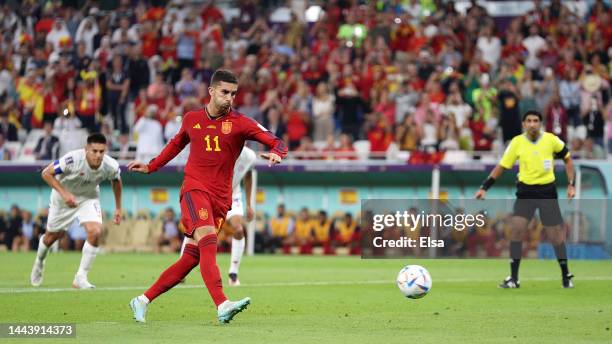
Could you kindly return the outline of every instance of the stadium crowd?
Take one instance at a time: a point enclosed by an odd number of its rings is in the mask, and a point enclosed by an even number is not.
[[[489,16],[485,8],[474,1],[464,14],[457,12],[453,1],[328,1],[318,22],[306,22],[294,12],[284,22],[272,22],[270,14],[286,7],[278,1],[238,0],[240,15],[228,21],[213,0],[203,3],[174,0],[169,2],[121,0],[118,8],[103,11],[92,1],[22,1],[17,7],[4,3],[0,17],[0,159],[19,159],[19,150],[7,148],[7,142],[24,141],[32,129],[45,128],[32,153],[36,159],[53,159],[64,152],[81,146],[75,128],[107,134],[115,157],[147,159],[157,153],[179,128],[182,114],[207,102],[207,84],[213,71],[224,67],[239,75],[240,89],[234,107],[259,121],[288,143],[295,157],[356,159],[354,141],[367,141],[374,158],[391,149],[413,152],[414,163],[419,161],[420,154],[451,150],[501,151],[504,143],[521,131],[520,114],[526,109],[537,109],[545,115],[545,128],[568,142],[576,156],[587,158],[607,158],[606,147],[612,151],[612,105],[610,98],[611,11],[603,1],[597,0],[581,18],[558,0],[546,6],[535,0],[533,10],[502,25]]]

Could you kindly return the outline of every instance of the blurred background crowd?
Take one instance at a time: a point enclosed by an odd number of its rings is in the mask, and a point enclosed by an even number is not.
[[[81,131],[100,131],[108,137],[114,157],[148,159],[156,154],[179,129],[182,114],[207,103],[209,78],[218,67],[232,70],[239,76],[240,88],[234,107],[262,123],[289,144],[294,158],[357,159],[365,148],[367,158],[389,158],[388,152],[411,152],[409,162],[420,163],[443,151],[500,152],[508,140],[521,132],[520,113],[531,108],[544,113],[545,129],[567,141],[576,157],[605,159],[612,148],[612,109],[609,84],[612,31],[610,8],[602,1],[592,2],[583,16],[560,1],[534,2],[533,10],[502,23],[489,16],[485,7],[474,1],[460,12],[453,1],[430,0],[344,1],[308,2],[320,10],[314,21],[305,20],[303,12],[294,11],[296,1],[243,0],[234,2],[196,1],[118,1],[48,1],[29,1],[2,4],[0,18],[0,158],[6,160],[49,160],[82,145]],[[228,17],[226,7],[232,5],[238,16]]]
[[[402,227],[374,234],[369,223],[361,224],[360,214],[356,216],[349,212],[330,213],[322,209],[318,211],[309,208],[289,209],[282,203],[277,206],[275,214],[257,213],[254,246],[255,253],[300,254],[304,255],[319,254],[329,255],[342,254],[358,255],[362,253],[362,236],[367,236],[363,242],[372,242],[373,235],[380,235],[386,240],[397,240],[403,237],[419,240],[420,236],[429,237],[432,228],[416,225],[414,232]],[[120,226],[108,223],[102,241],[106,251],[179,252],[183,239],[183,229],[177,213],[170,207],[155,216],[145,209],[135,214],[126,213]],[[511,236],[510,214],[500,213],[491,217],[484,212],[485,220],[482,225],[467,226],[461,231],[448,229],[439,231],[445,243],[442,255],[468,257],[498,257],[507,250]],[[8,212],[0,211],[0,250],[24,251],[37,250],[40,236],[44,233],[49,210],[43,209],[33,216],[30,212],[14,204]],[[58,243],[55,249],[80,251],[87,237],[84,229],[76,219]],[[536,254],[539,244],[547,240],[541,224],[534,218],[529,224],[525,237],[524,256],[532,256]],[[562,225],[566,231],[577,218],[580,231],[576,232],[579,240],[586,240],[589,229],[589,222],[583,213],[569,211],[564,214],[565,221]],[[233,233],[229,227],[219,233],[218,252],[230,252]],[[416,247],[403,249],[404,253],[419,256],[427,256],[427,250]],[[409,212],[417,214],[418,208],[410,208]],[[456,213],[465,213],[462,208],[457,208]],[[362,231],[362,226],[369,226],[370,230]],[[571,240],[574,231],[568,231]]]

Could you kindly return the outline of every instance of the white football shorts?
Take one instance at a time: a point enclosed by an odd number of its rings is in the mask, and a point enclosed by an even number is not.
[[[74,220],[76,217],[81,225],[85,222],[96,222],[102,224],[102,217],[99,199],[90,199],[82,202],[75,208],[70,208],[65,204],[59,205],[56,203],[51,203],[50,206],[47,224],[47,231],[51,232],[66,231]]]

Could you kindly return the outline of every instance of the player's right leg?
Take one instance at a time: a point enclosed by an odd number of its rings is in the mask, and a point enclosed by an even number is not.
[[[49,229],[41,236],[39,240],[39,244],[37,252],[31,273],[31,285],[37,287],[41,285],[43,281],[44,267],[47,254],[51,246],[65,234],[65,230],[51,231]]]
[[[145,317],[148,305],[159,296],[175,286],[188,275],[191,270],[199,264],[199,252],[196,245],[186,240],[184,251],[176,262],[162,273],[154,284],[146,291],[142,294],[134,298],[130,302],[130,306],[132,310],[134,319],[138,322],[146,322]]]
[[[52,202],[50,205],[46,231],[40,238],[37,252],[31,273],[31,285],[37,287],[41,285],[43,280],[44,267],[47,254],[53,244],[62,237],[69,226],[76,217],[77,208],[73,208],[65,207],[57,203]]]
[[[132,299],[129,304],[132,310],[134,319],[138,322],[144,323],[148,305],[159,296],[172,288],[182,281],[189,273],[194,268],[200,263],[200,252],[196,241],[190,237],[194,235],[192,225],[191,210],[187,205],[185,195],[181,196],[181,221],[186,230],[181,253],[178,260],[161,274],[156,282],[146,291],[142,294]]]
[[[194,209],[201,209],[195,208],[188,192],[187,192],[181,196],[181,222],[185,228],[185,237],[179,258],[176,262],[164,271],[150,288],[142,294],[132,299],[130,303],[134,319],[138,322],[144,323],[148,305],[160,295],[171,289],[182,281],[200,262],[200,250],[197,243],[193,238],[195,228],[193,224],[198,220]],[[208,213],[212,214],[212,210],[206,210],[206,217],[208,220]],[[199,217],[203,218],[204,210],[202,210]]]

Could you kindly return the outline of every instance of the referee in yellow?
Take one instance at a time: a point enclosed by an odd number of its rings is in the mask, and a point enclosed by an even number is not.
[[[559,158],[563,159],[569,183],[567,189],[567,198],[572,199],[575,194],[574,183],[574,169],[570,154],[564,142],[552,133],[541,132],[542,120],[542,114],[531,109],[523,115],[522,122],[524,133],[513,138],[506,150],[500,162],[492,171],[475,195],[477,199],[484,199],[487,191],[503,173],[506,169],[511,169],[517,160],[519,161],[519,170],[516,197],[511,222],[512,230],[510,246],[511,268],[511,275],[500,284],[500,288],[519,288],[520,284],[518,276],[519,267],[522,254],[522,239],[527,229],[528,224],[537,208],[547,235],[553,246],[562,274],[562,287],[567,288],[573,288],[572,278],[575,277],[569,272],[565,242],[565,233],[561,228],[563,221],[559,206],[554,173],[554,159]]]

